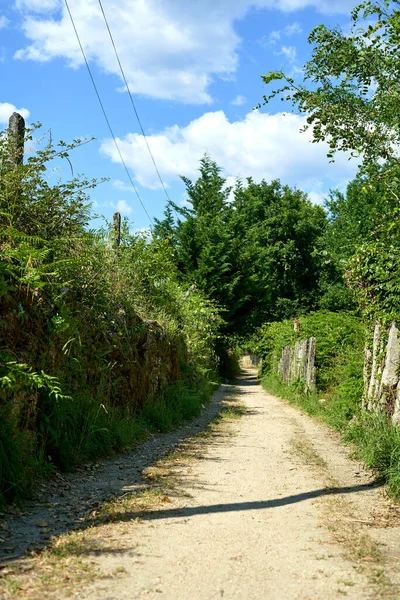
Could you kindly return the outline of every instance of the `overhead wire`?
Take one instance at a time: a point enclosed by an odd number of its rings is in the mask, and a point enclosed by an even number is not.
[[[80,49],[83,57],[92,83],[101,108],[109,130],[112,137],[119,156],[127,174],[128,178],[139,201],[142,208],[150,221],[151,225],[153,225],[153,219],[149,214],[135,185],[118,144],[113,130],[96,84],[79,35],[67,0],[64,0]]]
[[[179,216],[171,199],[166,188],[166,186],[162,178],[158,167],[150,146],[139,115],[131,92],[129,86],[115,43],[102,2],[102,0],[98,0],[98,1],[103,17],[114,51],[124,83],[130,99],[131,104],[133,109],[150,156],[159,180],[169,203],[173,208],[177,216]]]

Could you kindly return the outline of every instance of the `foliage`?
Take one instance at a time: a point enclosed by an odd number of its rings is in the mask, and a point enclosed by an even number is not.
[[[348,428],[345,436],[347,440],[353,442],[356,446],[356,456],[365,462],[366,467],[374,471],[382,482],[386,484],[388,492],[395,500],[400,500],[400,429],[397,427],[393,427],[386,416],[382,414],[371,414],[365,413],[358,419],[353,421]]]
[[[330,294],[333,286],[336,306],[340,308],[340,294],[343,293],[343,307],[357,307],[368,323],[376,319],[386,322],[398,319],[400,313],[399,296],[400,288],[398,284],[399,274],[398,257],[399,253],[398,216],[399,209],[391,187],[390,191],[376,175],[380,168],[371,166],[369,175],[360,174],[349,184],[345,195],[334,191],[326,205],[329,211],[329,223],[320,241],[321,255],[331,267],[325,270],[321,279],[321,290],[324,294],[320,301],[320,307],[326,307],[326,301],[331,302]]]
[[[193,285],[202,290],[220,306],[225,309],[224,318],[230,321],[235,309],[237,295],[236,291],[239,275],[232,233],[229,226],[229,220],[232,208],[228,201],[230,189],[225,187],[225,180],[221,175],[221,170],[209,156],[205,155],[200,162],[200,177],[194,182],[184,177],[189,207],[182,208],[175,206],[175,210],[183,219],[178,219],[176,224],[172,216],[171,207],[167,208],[164,221],[157,222],[154,232],[156,238],[167,239],[174,250],[175,263],[183,281],[188,285]]]
[[[246,188],[239,184],[235,190],[233,206],[232,223],[235,239],[241,240],[239,255],[242,275],[237,288],[243,300],[236,317],[238,323],[242,322],[246,323],[245,331],[252,330],[266,320],[294,317],[315,307],[318,302],[318,284],[322,269],[321,260],[313,253],[326,226],[326,218],[322,208],[311,203],[303,192],[281,185],[279,181],[274,181],[268,184],[263,180],[259,185],[248,178]]]
[[[365,316],[371,321],[377,319],[384,323],[398,319],[400,314],[400,264],[398,224],[395,220],[386,226],[377,240],[364,243],[358,249],[356,253],[349,262],[347,278],[349,283],[352,287]]]
[[[55,159],[69,160],[69,153],[82,142],[78,140],[69,145],[63,143],[56,149],[50,144],[29,157],[23,166],[10,162],[10,142],[4,134],[0,139],[1,176],[0,181],[0,355],[0,470],[1,474],[0,499],[11,499],[26,494],[36,475],[57,466],[68,470],[86,459],[103,456],[135,442],[156,422],[163,430],[195,414],[206,400],[216,368],[215,346],[221,322],[215,303],[197,288],[188,292],[188,286],[180,282],[168,242],[129,233],[129,223],[124,224],[120,249],[116,250],[108,227],[92,232],[86,227],[90,214],[86,190],[99,182],[74,177],[70,182],[52,184],[48,165]]]
[[[201,161],[199,178],[194,182],[185,178],[189,208],[173,207],[183,219],[174,219],[171,206],[167,207],[164,220],[156,222],[155,238],[168,242],[181,280],[202,290],[222,308],[226,325],[223,331],[230,336],[236,333],[247,334],[266,320],[294,316],[300,312],[305,312],[318,303],[318,284],[323,266],[319,256],[313,253],[326,226],[326,218],[322,208],[311,204],[303,192],[281,185],[279,181],[256,183],[250,178],[245,185],[238,181],[233,190],[228,189],[217,165],[207,154]]]
[[[342,270],[364,315],[370,320],[378,318],[383,321],[399,318],[398,251],[398,223],[400,191],[399,75],[400,71],[400,0],[384,1],[367,0],[353,9],[351,30],[345,33],[338,28],[330,29],[323,25],[314,28],[308,39],[313,46],[312,57],[303,67],[303,80],[299,83],[281,73],[272,72],[263,77],[265,83],[283,82],[283,86],[264,97],[264,104],[277,95],[307,115],[307,123],[303,130],[310,129],[314,143],[325,139],[329,146],[328,156],[332,159],[337,151],[346,151],[361,161],[360,175],[348,187],[346,197],[338,193],[333,193],[327,205],[331,221],[325,235],[325,250],[331,261],[342,264],[338,271]],[[330,291],[327,283],[328,300]]]
[[[276,81],[283,81],[284,85],[263,98],[265,104],[274,96],[281,96],[297,107],[300,112],[308,115],[306,129],[310,129],[314,141],[327,140],[330,149],[328,155],[331,159],[336,151],[350,151],[353,156],[360,156],[366,168],[382,160],[396,169],[399,159],[399,71],[400,13],[398,0],[380,2],[367,0],[356,7],[352,13],[352,28],[348,34],[337,28],[330,29],[322,24],[313,29],[309,37],[309,43],[313,45],[312,58],[302,67],[303,82],[297,84],[293,78],[285,76],[282,72],[272,72],[262,77],[266,84]],[[392,185],[391,171],[388,167],[384,173],[386,184]]]
[[[298,335],[291,331],[290,323],[274,324],[262,328],[258,341],[258,352],[264,352],[265,358],[262,381],[264,387],[269,391],[288,400],[314,417],[329,424],[342,433],[344,439],[354,444],[356,456],[365,462],[366,467],[373,470],[381,481],[386,483],[389,494],[396,499],[400,499],[400,431],[398,427],[393,427],[385,414],[371,414],[361,410],[361,400],[363,389],[363,328],[361,322],[350,315],[326,313],[314,313],[301,319],[301,328]],[[303,385],[285,385],[273,369],[284,345],[291,343],[298,337],[314,335],[316,339],[317,389],[305,394]]]
[[[328,211],[330,227],[326,231],[326,240],[332,258],[346,261],[354,255],[360,245],[367,241],[374,241],[379,234],[380,227],[392,217],[394,204],[384,185],[375,175],[379,175],[379,168],[371,168],[369,174],[365,175],[359,173],[353,181],[349,183],[345,194],[337,191],[332,191],[326,205]]]
[[[288,345],[292,345],[297,341],[314,336],[317,341],[315,362],[317,373],[317,389],[327,393],[331,388],[335,388],[341,381],[341,375],[339,365],[346,365],[350,348],[362,355],[364,340],[364,328],[359,319],[348,313],[334,313],[326,311],[317,311],[304,316],[299,316],[300,330],[295,332],[292,320],[264,324],[257,333],[253,342],[254,351],[263,359],[263,374],[275,371],[284,347]]]

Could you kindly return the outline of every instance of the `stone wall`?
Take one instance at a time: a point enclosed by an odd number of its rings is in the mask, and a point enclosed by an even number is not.
[[[304,388],[306,392],[315,388],[315,361],[316,339],[313,337],[297,342],[293,345],[286,346],[283,351],[276,369],[282,380],[288,384],[294,383],[300,381],[304,383]]]
[[[400,425],[400,333],[395,322],[391,324],[386,341],[387,332],[380,323],[376,321],[373,336],[370,346],[365,348],[364,371],[364,384],[363,407],[373,412],[384,411],[392,420],[393,425]]]

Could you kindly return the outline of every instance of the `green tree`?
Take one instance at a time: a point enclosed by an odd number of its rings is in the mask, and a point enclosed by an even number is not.
[[[246,335],[266,320],[295,316],[316,306],[318,302],[318,281],[320,276],[321,262],[318,256],[312,256],[327,223],[323,208],[311,204],[303,192],[281,185],[279,181],[255,183],[251,178],[244,183],[238,182],[233,191],[227,188],[218,166],[210,157],[206,156],[200,162],[200,177],[194,182],[184,178],[190,207],[184,209],[174,206],[183,218],[172,224],[172,212],[167,210],[165,220],[156,224],[155,235],[168,240],[174,249],[177,268],[187,286],[194,284],[218,303],[223,309],[226,322],[225,333],[240,333]]]
[[[274,97],[279,96],[307,115],[307,123],[304,129],[310,129],[315,142],[325,140],[329,145],[328,157],[332,158],[337,151],[350,151],[353,156],[360,157],[365,171],[373,164],[384,162],[386,167],[379,173],[397,197],[397,171],[399,167],[400,129],[400,19],[399,0],[378,2],[369,0],[355,7],[352,13],[352,28],[349,34],[338,28],[329,29],[324,24],[314,28],[309,37],[309,43],[313,45],[312,58],[303,66],[303,80],[299,82],[281,72],[271,72],[262,77],[266,85],[280,80],[285,84],[264,98],[263,105]]]
[[[73,177],[71,181],[51,183],[53,159],[68,159],[68,152],[81,143],[50,145],[29,157],[23,165],[9,160],[10,148],[7,134],[0,134],[0,495],[0,501],[14,498],[30,489],[33,475],[47,468],[49,462],[66,469],[90,457],[98,457],[131,444],[146,425],[168,428],[199,410],[209,390],[209,383],[216,367],[215,346],[221,321],[214,303],[199,289],[187,296],[187,286],[180,283],[171,242],[171,226],[165,228],[163,240],[129,234],[129,224],[124,222],[120,248],[116,249],[108,226],[96,231],[87,229],[89,213],[87,190],[97,182]],[[138,427],[139,412],[142,424]]]
[[[320,275],[320,259],[312,255],[326,224],[326,217],[322,208],[311,203],[304,192],[282,185],[278,180],[269,184],[264,181],[257,183],[249,179],[246,186],[238,185],[235,190],[232,217],[232,228],[239,245],[238,251],[242,274],[238,290],[243,300],[242,305],[236,316],[238,323],[243,320],[243,324],[247,330],[261,325],[264,321],[293,317],[316,306],[318,302],[318,282]]]
[[[178,220],[174,228],[172,226],[172,216],[171,207],[167,207],[164,220],[157,222],[154,232],[155,236],[168,239],[176,251],[175,260],[182,277],[188,285],[193,284],[203,290],[225,310],[224,318],[230,321],[236,298],[236,290],[238,275],[236,271],[233,240],[229,224],[232,208],[228,200],[231,190],[226,185],[226,181],[221,175],[221,168],[206,154],[200,161],[200,177],[194,182],[184,176],[183,179],[186,188],[188,207],[182,208],[174,205],[175,210],[184,218]]]
[[[324,242],[327,259],[342,261],[342,270],[366,315],[383,318],[389,315],[392,319],[400,314],[399,291],[397,282],[398,244],[397,225],[399,218],[400,184],[400,0],[385,1],[366,0],[352,11],[352,27],[349,33],[319,25],[310,34],[309,41],[313,46],[312,57],[303,67],[303,80],[299,82],[281,72],[271,72],[263,77],[265,84],[282,81],[283,85],[264,98],[263,105],[278,95],[308,117],[304,129],[310,129],[314,142],[325,141],[329,144],[328,156],[333,160],[336,151],[346,151],[360,160],[360,174],[349,186],[346,196],[334,192],[327,206],[330,213],[330,222]]]

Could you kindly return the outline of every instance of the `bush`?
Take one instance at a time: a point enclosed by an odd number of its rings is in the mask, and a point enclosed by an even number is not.
[[[109,226],[93,232],[87,229],[91,205],[86,190],[99,182],[78,178],[51,187],[45,171],[50,160],[68,158],[69,153],[81,144],[80,140],[54,148],[50,144],[29,157],[24,165],[12,165],[9,160],[9,143],[5,135],[0,136],[0,411],[4,421],[0,427],[0,499],[11,500],[27,494],[36,474],[57,467],[69,469],[89,458],[96,458],[117,451],[141,438],[149,426],[166,429],[196,414],[209,388],[206,383],[214,378],[217,362],[214,348],[221,322],[216,305],[197,289],[188,291],[180,282],[167,240],[155,240],[146,235],[131,235],[128,221],[124,222],[120,247],[116,250]]]
[[[276,370],[283,348],[294,343],[299,340],[306,339],[312,336],[317,339],[315,364],[317,373],[317,388],[325,392],[341,383],[342,370],[347,363],[348,351],[352,349],[362,357],[364,342],[364,328],[360,319],[347,312],[338,313],[321,310],[299,318],[300,330],[294,332],[293,321],[289,320],[277,323],[265,324],[258,332],[258,338],[254,342],[254,350],[263,360],[263,374]],[[362,362],[358,362],[357,380],[362,376]]]

